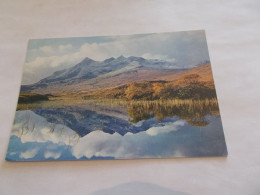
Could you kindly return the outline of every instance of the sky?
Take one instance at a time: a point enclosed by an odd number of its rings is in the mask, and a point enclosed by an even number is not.
[[[51,75],[53,72],[71,67],[75,65],[87,57],[97,61],[101,61],[112,57],[116,58],[122,55],[126,57],[133,56],[142,57],[148,59],[157,59],[173,62],[177,68],[190,68],[205,61],[209,61],[209,57],[205,33],[202,29],[195,31],[187,31],[167,33],[140,34],[136,35],[109,36],[91,37],[67,38],[39,39],[29,40],[27,53],[23,71],[22,85],[26,85],[35,83],[44,78]]]

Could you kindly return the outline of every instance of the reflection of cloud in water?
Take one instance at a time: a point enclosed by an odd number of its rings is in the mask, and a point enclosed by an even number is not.
[[[98,157],[98,156],[102,157],[111,156],[117,158],[122,158],[159,157],[163,156],[164,157],[171,156],[174,154],[170,149],[169,153],[163,155],[159,150],[163,149],[167,152],[167,139],[163,136],[155,136],[153,135],[169,133],[170,126],[172,126],[172,130],[176,131],[179,127],[184,125],[184,121],[180,120],[175,122],[169,122],[165,124],[159,122],[158,127],[152,127],[146,132],[142,132],[135,134],[129,132],[123,136],[118,133],[111,134],[105,133],[102,131],[94,131],[79,139],[75,137],[75,132],[66,126],[50,123],[44,118],[31,111],[17,111],[14,126],[11,134],[20,137],[22,143],[34,142],[38,143],[49,142],[56,144],[72,145],[72,153],[77,159],[84,157],[90,158],[94,156]],[[44,153],[44,157],[48,159],[52,158],[57,159],[61,156],[61,152],[54,152],[50,150],[55,150],[55,147],[51,144]],[[33,151],[33,155],[27,154],[28,158],[33,158],[37,153],[37,151]],[[22,128],[26,129],[21,136]]]
[[[21,142],[23,143],[30,142],[41,142],[39,143],[50,141],[57,144],[59,143],[69,145],[73,145],[78,140],[78,136],[77,135],[74,131],[67,127],[63,125],[51,123],[47,122],[47,120],[31,111],[27,110],[25,111],[17,111],[16,113],[15,120],[12,131],[12,135],[14,135],[21,138]]]
[[[61,152],[57,152],[57,153],[51,151],[47,151],[44,153],[44,157],[47,159],[50,158],[57,159],[61,156]]]
[[[175,122],[170,122],[166,123],[162,126],[157,126],[149,128],[146,132],[148,135],[155,136],[160,133],[167,133],[173,131],[177,131],[179,128],[179,126],[184,126],[185,122],[186,121],[180,120],[179,120]]]
[[[39,149],[37,148],[33,149],[30,149],[26,151],[21,153],[20,155],[20,159],[21,158],[27,159],[35,157],[38,152]]]
[[[117,133],[112,134],[108,134],[101,131],[96,131],[92,132],[80,139],[79,143],[73,146],[72,150],[73,154],[76,158],[80,158],[84,156],[90,158],[93,156],[112,156],[116,158],[149,158],[168,157],[173,157],[175,152],[170,149],[172,147],[168,135],[172,131],[177,131],[180,127],[184,125],[184,121],[180,120],[173,123],[168,123],[164,126],[158,127],[151,127],[148,131],[144,132],[140,132],[136,134],[126,134],[124,137]],[[178,156],[182,156],[179,150]],[[159,136],[154,136],[158,134],[162,134]],[[161,152],[162,149],[165,152]],[[170,127],[174,127],[171,129]]]
[[[208,116],[207,119],[212,122],[206,127],[196,127],[188,125],[184,120],[179,120],[162,124],[158,123],[156,127],[152,127],[148,130],[134,134],[126,134],[124,137],[117,133],[112,134],[108,134],[101,131],[96,131],[92,132],[80,139],[79,143],[73,146],[72,147],[72,154],[77,158],[85,157],[90,158],[94,156],[111,156],[117,159],[142,158],[160,158],[183,157],[210,156],[221,156],[226,155],[226,147],[220,119],[218,116]]]
[[[99,130],[91,132],[83,137],[79,137],[73,130],[63,125],[51,123],[44,118],[31,111],[17,111],[12,132],[13,138],[10,139],[8,158],[19,160],[25,159],[38,160],[45,160],[62,159],[66,160],[73,159],[80,159],[100,157],[121,159],[128,158],[164,158],[179,157],[208,156],[221,156],[226,154],[226,148],[220,118],[217,116],[209,116],[208,119],[211,123],[205,127],[197,127],[188,125],[184,120],[172,120],[154,123],[153,119],[150,119],[152,126],[144,125],[149,129],[135,134],[128,132],[123,136],[116,132],[112,135]],[[137,124],[142,126],[149,121],[144,121]],[[12,153],[17,152],[16,155]]]

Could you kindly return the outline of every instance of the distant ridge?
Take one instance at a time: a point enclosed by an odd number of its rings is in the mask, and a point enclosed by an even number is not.
[[[213,80],[211,72],[210,64],[205,65],[201,65],[192,69],[178,69],[175,63],[159,60],[151,60],[140,57],[131,56],[129,57],[120,56],[117,58],[112,57],[102,61],[96,61],[87,57],[81,61],[81,62],[70,68],[58,71],[34,84],[30,85],[21,85],[21,92],[31,92],[41,94],[55,94],[64,93],[81,92],[118,86],[132,82],[155,80],[165,80],[172,81],[177,79],[183,75],[192,72],[197,72],[202,75],[202,78],[209,80]]]

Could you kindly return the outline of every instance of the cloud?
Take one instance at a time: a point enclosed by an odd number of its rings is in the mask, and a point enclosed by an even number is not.
[[[73,54],[75,55],[68,55],[58,56],[38,57],[34,60],[31,62],[27,62],[24,67],[23,72],[22,84],[26,85],[27,84],[31,84],[35,83],[44,78],[51,75],[54,72],[59,70],[68,68],[77,63],[85,57],[81,56],[77,53]]]
[[[61,152],[55,153],[56,152],[46,151],[44,154],[44,156],[46,159],[51,158],[57,159],[61,156]]]
[[[146,59],[153,59],[162,60],[170,62],[174,62],[176,60],[174,58],[170,58],[166,55],[162,55],[154,54],[155,55],[148,53],[146,53],[141,56],[142,57]]]
[[[49,141],[53,143],[58,144],[72,145],[76,143],[79,137],[74,131],[67,127],[63,125],[50,123],[43,117],[36,114],[32,111],[28,110],[24,111],[17,111],[15,117],[15,122],[13,126],[12,133],[12,135],[18,136],[20,137],[22,143],[33,142],[44,143]],[[28,124],[26,124],[27,128],[25,131],[24,124],[25,126],[25,121],[28,121]],[[24,127],[24,131],[22,135],[21,134],[21,129],[23,129]]]
[[[44,53],[49,54],[54,53],[54,49],[50,46],[42,46],[44,47],[40,47],[39,50]]]
[[[58,51],[61,52],[65,52],[71,50],[73,48],[71,44],[66,44],[68,45],[59,45],[58,47]]]
[[[108,134],[101,131],[95,131],[90,133],[82,138],[81,138],[80,142],[73,147],[72,150],[73,155],[78,159],[84,156],[88,158],[90,158],[94,156],[114,156],[119,157],[122,152],[124,153],[121,148],[120,145],[122,145],[122,138],[125,138],[124,137],[117,133],[112,134]],[[102,146],[102,147],[99,146],[103,145]]]
[[[193,31],[191,32],[168,33],[140,35],[126,36],[115,36],[108,39],[110,41],[100,42],[83,42],[82,45],[77,47],[73,45],[73,39],[71,39],[71,43],[62,45],[52,46],[44,46],[40,47],[39,52],[34,49],[28,51],[27,60],[25,64],[23,79],[22,84],[32,84],[50,75],[56,71],[68,68],[78,63],[86,57],[92,58],[93,60],[102,61],[111,57],[117,57],[121,55],[143,57],[149,59],[167,60],[176,64],[177,68],[183,67],[188,68],[209,59],[205,37],[203,31]]]
[[[173,131],[177,131],[180,127],[185,125],[185,121],[180,120],[173,123],[168,123],[163,127],[153,128],[153,127],[146,131],[135,134],[128,134],[122,137],[119,133],[109,134],[105,133],[101,131],[94,131],[81,138],[79,142],[75,145],[72,148],[73,155],[77,158],[85,157],[90,158],[94,156],[104,156],[102,157],[112,156],[116,158],[139,158],[160,157],[163,155],[170,156],[174,156],[174,150],[171,150],[171,145],[172,141],[170,141],[169,134]],[[160,134],[163,136],[156,136],[156,141],[150,137]],[[164,154],[160,153],[162,148],[164,148]],[[158,144],[153,144],[156,142]],[[179,153],[175,155],[180,155]],[[146,149],[149,148],[149,150]]]
[[[36,148],[28,150],[26,152],[22,152],[20,155],[20,159],[21,158],[27,159],[35,157],[38,152],[38,149]]]
[[[179,120],[175,122],[170,122],[165,124],[162,126],[158,126],[149,128],[146,132],[147,134],[151,136],[155,136],[159,134],[160,133],[168,133],[172,131],[176,131],[180,129],[180,126],[184,126],[185,125],[185,121],[181,120]]]
[[[180,126],[184,125],[184,121],[180,120],[173,123],[167,123],[164,128],[158,129],[154,129],[150,128],[149,130],[134,134],[132,133],[127,133],[124,137],[117,133],[109,134],[102,131],[94,131],[83,137],[79,137],[73,130],[65,126],[48,122],[45,118],[36,114],[32,111],[27,110],[25,111],[16,111],[15,122],[12,131],[12,135],[19,136],[22,143],[46,143],[50,142],[57,145],[67,147],[71,147],[72,155],[78,159],[84,157],[90,158],[94,156],[98,156],[105,157],[112,156],[116,158],[127,158],[160,157],[163,155],[168,156],[174,155],[170,145],[173,144],[171,136],[168,135],[173,131],[177,130]],[[54,152],[57,148],[53,147],[47,147],[44,156],[46,159],[50,158],[57,159],[61,157],[61,152]],[[30,149],[20,154],[20,158],[33,158],[37,153],[39,149]],[[21,130],[24,125],[24,121],[28,120],[29,117],[28,130],[21,135]],[[163,148],[164,154],[160,153]],[[160,136],[153,136],[156,134],[160,134]],[[51,132],[51,128],[55,130]],[[155,140],[157,144],[153,144]]]
[[[119,133],[110,134],[99,130],[89,133],[83,137],[79,137],[73,130],[63,125],[50,123],[43,117],[36,114],[32,111],[27,110],[25,111],[17,111],[12,132],[12,136],[16,136],[16,139],[12,139],[11,146],[15,148],[19,148],[16,155],[23,159],[29,159],[33,158],[38,160],[44,157],[48,159],[71,158],[72,156],[78,159],[85,157],[90,158],[95,157],[113,157],[117,159],[144,158],[159,158],[201,155],[201,152],[205,152],[205,147],[192,147],[198,145],[198,142],[211,146],[212,144],[212,140],[204,139],[208,136],[202,136],[202,141],[197,135],[208,132],[208,129],[214,129],[217,131],[212,132],[213,134],[220,130],[217,126],[221,123],[220,118],[218,117],[212,121],[211,125],[199,128],[194,126],[189,126],[184,120],[176,119],[178,121],[172,122],[157,122],[155,128],[151,127],[146,131],[142,131],[138,133],[128,133],[122,137]],[[213,153],[218,154],[219,146],[217,146],[216,150],[212,150]],[[21,131],[26,124],[23,133]],[[15,140],[19,139],[19,145]],[[11,158],[16,158],[16,156],[14,157],[8,156]],[[54,132],[50,130],[54,128]]]
[[[53,72],[67,68],[68,68],[78,63],[86,57],[89,57],[95,60],[100,61],[108,58],[112,56],[116,57],[121,55],[120,50],[120,45],[116,46],[117,43],[99,43],[101,44],[94,43],[90,44],[85,42],[76,52],[62,55],[50,56],[41,56],[37,57],[32,61],[25,63],[23,74],[22,84],[32,84],[38,82],[39,80],[51,75]],[[71,47],[68,45],[66,46],[59,46],[60,50],[68,49]],[[117,50],[110,48],[118,48]]]
[[[127,44],[125,42],[121,41],[113,41],[115,42],[96,43],[86,43],[81,46],[78,53],[78,56],[82,56],[91,58],[98,61],[102,61],[108,58],[113,57],[118,57],[121,55],[130,56],[127,51],[126,53],[127,48]]]

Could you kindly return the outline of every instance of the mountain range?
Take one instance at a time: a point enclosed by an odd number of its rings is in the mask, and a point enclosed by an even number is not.
[[[131,82],[135,82],[157,80],[161,80],[174,81],[186,74],[190,74],[195,73],[200,75],[202,80],[207,81],[213,81],[210,64],[203,64],[191,69],[179,69],[174,62],[169,62],[161,60],[157,60],[145,59],[141,57],[136,57],[132,56],[128,57],[121,56],[117,58],[110,58],[103,61],[95,61],[89,58],[86,58],[76,65],[66,69],[58,71],[34,84],[21,86],[21,92],[29,92],[41,94],[49,94],[72,93],[82,93],[87,91],[91,91],[123,85]]]

